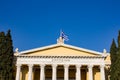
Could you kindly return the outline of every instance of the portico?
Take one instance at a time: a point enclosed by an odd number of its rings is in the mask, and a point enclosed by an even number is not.
[[[63,43],[61,39],[59,39],[57,44],[52,45],[43,47],[37,48],[16,53],[16,80],[105,80],[105,66],[107,65],[105,61],[107,54],[106,53],[102,53],[86,49],[81,48],[66,44]]]
[[[45,73],[45,69],[47,65],[51,66],[51,71],[52,71],[51,75],[52,75],[50,80],[60,80],[62,79],[58,79],[57,76],[58,65],[59,66],[63,66],[63,71],[64,75],[62,80],[66,80],[70,80],[69,77],[69,72],[70,66],[75,66],[74,68],[75,72],[75,76],[74,79],[71,79],[72,80],[84,80],[82,79],[81,78],[81,72],[82,70],[80,69],[85,69],[86,71],[86,76],[88,71],[88,80],[92,80],[96,77],[93,74],[93,69],[95,66],[99,69],[101,74],[100,73],[101,79],[99,80],[105,80],[105,75],[104,77],[105,73],[104,70],[105,64],[102,63],[104,62],[102,62],[104,58],[105,57],[97,56],[99,57],[83,57],[73,56],[63,57],[65,56],[61,57],[56,56],[55,57],[50,56],[48,57],[40,57],[36,56],[36,57],[31,56],[27,57],[23,56],[19,56],[19,57],[24,59],[25,57],[25,61],[18,64],[16,64],[17,68],[16,76],[16,80],[20,80],[20,72],[23,72],[21,71],[22,67],[22,66],[26,65],[28,69],[28,80],[32,80],[34,79],[33,77],[33,73],[36,66],[36,64],[38,68],[39,67],[39,69],[38,69],[40,74],[38,75],[40,75],[40,79],[38,80],[47,80],[45,76],[46,76]],[[99,61],[94,61],[94,58],[97,60]],[[56,60],[56,57],[57,57],[58,60]],[[33,61],[36,60],[36,62]],[[44,60],[42,59],[45,58]],[[90,60],[92,61],[87,61]],[[38,60],[40,61],[37,61]]]

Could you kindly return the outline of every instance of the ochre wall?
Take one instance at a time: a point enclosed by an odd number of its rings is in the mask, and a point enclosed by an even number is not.
[[[21,68],[21,80],[28,80],[28,67],[23,65]]]
[[[87,52],[85,52],[78,50],[68,48],[64,47],[57,47],[55,48],[51,49],[53,48],[49,49],[48,49],[40,51],[34,52],[27,54],[24,55],[34,56],[32,55],[37,56],[39,56],[37,55],[42,56],[95,56],[95,54]]]
[[[93,80],[101,80],[100,77],[100,71],[99,67],[94,67],[93,70],[93,76],[94,74]]]
[[[111,62],[110,54],[109,53],[105,60],[105,62],[110,64]]]

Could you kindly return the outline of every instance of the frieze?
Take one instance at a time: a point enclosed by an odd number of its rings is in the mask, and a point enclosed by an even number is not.
[[[60,62],[58,63],[63,62],[70,62],[70,59],[68,58],[54,58],[53,57],[52,62]]]

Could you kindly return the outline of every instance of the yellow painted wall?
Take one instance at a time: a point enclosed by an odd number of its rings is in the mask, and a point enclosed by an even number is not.
[[[28,67],[23,65],[21,68],[21,80],[28,80]]]
[[[107,63],[111,63],[111,61],[110,54],[106,57],[105,62]]]
[[[72,49],[64,47],[55,47],[57,48],[53,48],[40,51],[34,52],[27,54],[25,55],[34,56],[32,55],[36,56],[38,55],[41,56],[96,56],[93,54],[88,52],[84,52],[79,50]]]
[[[86,80],[89,80],[89,73],[87,69],[86,76]]]
[[[100,71],[99,67],[94,67],[93,70],[93,77],[94,79],[92,80],[102,80],[100,78],[101,74],[100,76]]]

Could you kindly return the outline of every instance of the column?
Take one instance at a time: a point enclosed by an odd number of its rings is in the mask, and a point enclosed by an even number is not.
[[[16,78],[16,80],[20,80],[20,74],[21,68],[21,64],[17,64],[16,66],[17,66]]]
[[[67,65],[64,65],[64,80],[69,80],[68,72],[69,70],[69,65],[65,64]]]
[[[89,80],[93,80],[93,68],[92,70],[93,66],[94,65],[88,65],[89,76]]]
[[[105,80],[105,70],[104,69],[105,65],[100,65],[100,68],[101,80]]]
[[[52,66],[52,80],[56,80],[57,78],[56,73],[57,75],[56,70],[57,66],[58,65],[54,64]]]
[[[29,69],[28,76],[28,80],[32,80],[32,74],[33,64],[30,64],[28,65]]]
[[[76,65],[76,80],[81,80],[81,65]]]
[[[45,75],[44,70],[45,64],[40,64],[41,69],[40,70],[40,80],[45,80]]]

